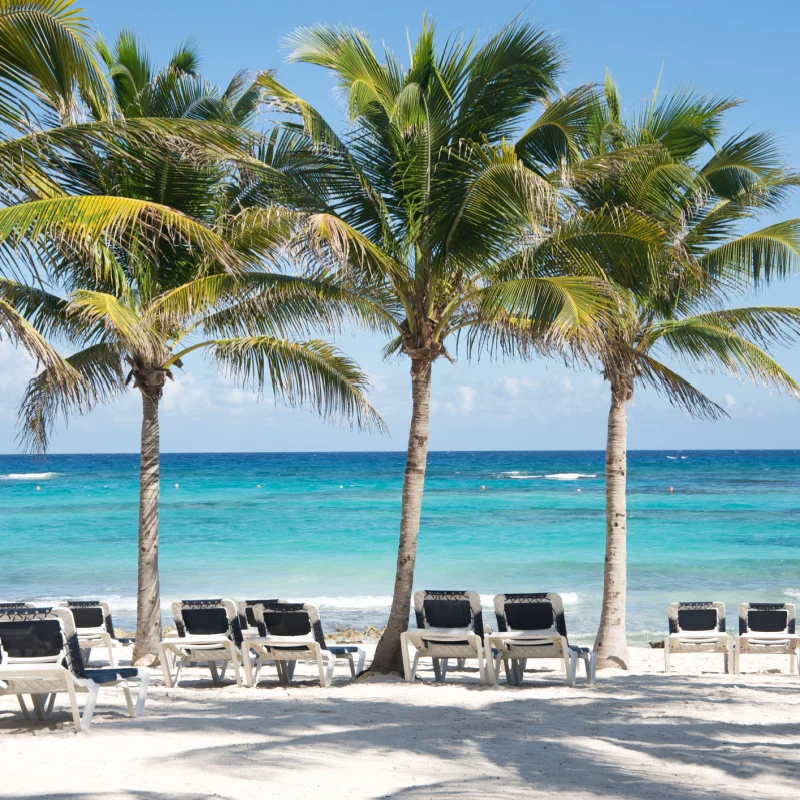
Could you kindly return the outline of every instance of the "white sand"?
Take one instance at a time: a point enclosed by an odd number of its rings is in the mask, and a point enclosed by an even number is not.
[[[551,669],[532,675],[524,688],[479,687],[475,671],[451,672],[452,685],[405,684],[389,677],[348,684],[346,665],[338,666],[334,687],[324,690],[312,682],[310,668],[298,666],[298,686],[280,688],[271,669],[259,689],[211,688],[207,671],[189,670],[185,687],[167,691],[155,675],[144,717],[127,719],[121,692],[103,689],[90,733],[75,735],[64,698],[58,700],[54,718],[44,723],[24,722],[13,698],[0,698],[0,796],[18,798],[127,799],[265,798],[436,798],[599,798],[800,798],[800,677],[787,675],[787,657],[743,657],[744,675],[721,675],[722,656],[673,656],[673,675],[662,674],[663,650],[634,649],[632,671],[599,671],[597,686],[568,689],[560,673]],[[433,673],[421,671],[428,682]]]

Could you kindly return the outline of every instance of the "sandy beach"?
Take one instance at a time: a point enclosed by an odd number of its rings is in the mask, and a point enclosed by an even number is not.
[[[182,688],[167,690],[155,672],[144,717],[127,719],[121,692],[104,690],[89,734],[75,735],[63,699],[47,723],[24,722],[13,698],[0,698],[0,797],[104,800],[221,798],[343,796],[351,798],[551,798],[562,793],[574,798],[796,798],[800,781],[800,678],[786,673],[786,656],[743,658],[743,675],[722,675],[720,656],[674,656],[673,675],[662,674],[663,650],[633,649],[631,671],[600,671],[596,687],[568,688],[555,662],[546,661],[523,688],[479,687],[474,669],[450,673],[447,685],[432,685],[429,665],[420,672],[426,681],[408,685],[390,676],[350,682],[342,665],[328,690],[314,683],[311,668],[300,664],[292,687],[280,688],[271,669],[258,688],[212,687],[206,670],[188,670]]]

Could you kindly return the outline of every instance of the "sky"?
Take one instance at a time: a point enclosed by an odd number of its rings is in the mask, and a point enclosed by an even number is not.
[[[341,130],[345,120],[334,97],[332,78],[319,68],[288,63],[285,37],[298,27],[320,23],[350,25],[366,31],[377,46],[385,43],[407,61],[407,34],[414,40],[425,12],[435,21],[441,40],[456,30],[483,40],[519,13],[561,37],[568,62],[561,84],[564,91],[586,82],[601,82],[607,68],[618,82],[627,110],[649,97],[661,73],[663,91],[689,84],[712,93],[738,97],[747,102],[728,115],[727,132],[770,130],[777,134],[791,164],[800,170],[800,103],[795,56],[800,4],[722,0],[658,3],[621,0],[606,3],[556,0],[530,3],[433,0],[427,3],[326,2],[268,3],[261,0],[229,0],[224,4],[207,0],[140,0],[134,3],[84,0],[85,9],[105,39],[113,39],[121,28],[131,28],[147,42],[156,61],[164,62],[180,40],[196,37],[203,55],[202,71],[211,81],[224,85],[239,68],[277,70],[280,80],[319,109]],[[285,409],[224,382],[197,356],[167,386],[161,410],[161,443],[163,452],[405,450],[410,412],[410,384],[407,361],[382,361],[380,337],[360,335],[339,339],[336,344],[359,362],[372,378],[371,401],[389,426],[388,436],[363,433],[318,419],[311,411]],[[434,365],[430,447],[435,450],[575,450],[604,448],[609,391],[601,376],[588,371],[576,372],[552,361],[470,363],[462,356],[455,365],[442,360]],[[730,418],[715,423],[695,421],[650,390],[639,389],[629,409],[629,449],[721,449],[800,448],[800,402],[724,376],[692,373],[694,383],[728,411]],[[59,427],[51,453],[136,452],[139,447],[141,402],[138,393],[130,392],[109,405]],[[15,453],[15,410],[34,365],[6,341],[0,342],[0,453]],[[742,304],[800,305],[800,277],[743,300]],[[800,379],[800,346],[775,352],[783,366]],[[782,216],[800,216],[800,196]]]

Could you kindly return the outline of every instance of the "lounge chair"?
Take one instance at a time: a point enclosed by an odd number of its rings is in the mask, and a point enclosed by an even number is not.
[[[257,637],[259,634],[254,614],[254,606],[259,603],[266,605],[285,602],[277,598],[262,600],[248,600],[240,601],[237,605],[237,609],[242,633],[244,638]]]
[[[670,673],[670,656],[675,653],[687,654],[696,653],[720,653],[724,655],[724,672],[729,672],[733,645],[733,639],[726,631],[726,611],[723,602],[674,602],[668,606],[669,635],[664,641],[664,653],[665,673]]]
[[[784,654],[789,656],[789,671],[794,673],[796,665],[800,675],[800,663],[798,659],[798,649],[800,649],[800,638],[795,634],[796,614],[796,606],[790,603],[745,603],[739,606],[739,634],[734,643],[734,673],[739,674],[741,654]]]
[[[109,664],[113,667],[117,665],[116,651],[131,640],[118,641],[115,634],[109,605],[103,601],[91,601],[69,600],[60,604],[72,611],[79,643],[85,664],[89,662],[92,648],[105,648],[108,653]]]
[[[165,637],[159,644],[159,655],[167,688],[178,684],[182,669],[188,663],[198,662],[207,664],[214,682],[223,681],[228,663],[232,665],[237,687],[242,685],[239,664],[241,657],[242,634],[238,615],[233,601],[225,599],[185,600],[172,603],[172,610],[178,636]],[[174,656],[176,670],[173,678],[169,657]],[[220,675],[216,665],[221,663],[223,668]]]
[[[71,611],[65,608],[17,608],[0,610],[0,695],[16,695],[24,717],[31,718],[22,695],[30,695],[36,719],[42,720],[50,716],[57,693],[68,693],[76,732],[89,730],[99,689],[108,686],[122,686],[130,716],[135,717],[143,714],[150,674],[146,670],[134,668],[85,669]],[[139,688],[136,705],[132,702],[129,681],[139,681]],[[78,706],[77,695],[84,693],[88,695],[82,715]]]
[[[460,667],[465,659],[477,659],[480,683],[485,684],[493,683],[492,661],[483,637],[489,630],[484,628],[480,598],[475,592],[430,590],[415,592],[413,598],[417,627],[401,634],[401,647],[405,677],[409,682],[415,679],[420,658],[432,658],[436,681],[443,682],[446,678],[449,658],[456,658]],[[409,660],[409,646],[415,648],[413,663]]]
[[[568,640],[562,597],[555,593],[498,594],[493,600],[499,630],[489,637],[493,649],[495,682],[499,681],[499,671],[501,660],[505,667],[507,683],[519,686],[522,681],[527,660],[545,658],[562,660],[569,686],[575,686],[578,660],[583,662],[587,684],[594,684],[596,668],[596,654],[588,648],[571,645]]]
[[[256,638],[248,636],[244,641],[245,667],[250,685],[256,685],[261,667],[266,662],[275,662],[280,682],[287,686],[293,677],[295,663],[300,660],[315,662],[318,668],[320,685],[324,687],[330,686],[336,661],[341,659],[348,662],[353,678],[364,669],[365,649],[354,645],[332,646],[326,644],[318,609],[312,605],[277,601],[270,603],[258,602],[253,607],[254,617],[259,634]],[[254,672],[251,674],[250,650],[255,653]]]

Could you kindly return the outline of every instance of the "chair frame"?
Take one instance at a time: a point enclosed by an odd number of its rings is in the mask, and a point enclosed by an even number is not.
[[[671,654],[720,653],[724,655],[724,672],[729,673],[732,665],[733,657],[733,637],[726,632],[726,609],[724,603],[713,601],[699,601],[695,602],[673,602],[668,606],[669,636],[664,639],[664,671],[669,675],[671,667]],[[684,631],[680,626],[679,616],[681,611],[705,611],[714,609],[717,613],[717,625],[712,629],[701,631]]]
[[[401,648],[405,681],[414,682],[420,658],[432,658],[436,682],[445,682],[449,658],[456,658],[461,667],[466,659],[477,659],[480,684],[485,685],[494,684],[494,673],[488,636],[491,631],[484,626],[480,598],[476,592],[462,591],[418,590],[413,596],[417,628],[407,630],[401,634]],[[462,601],[467,600],[470,605],[472,624],[466,627],[452,628],[432,627],[427,625],[424,605],[425,599]],[[409,657],[409,646],[416,648],[412,664]]]
[[[100,687],[120,686],[123,690],[130,718],[143,715],[149,682],[149,672],[138,668],[139,687],[136,704],[132,700],[128,679],[119,678],[99,683],[85,676],[83,661],[71,611],[65,608],[37,608],[29,606],[0,610],[0,621],[20,621],[55,619],[59,621],[64,645],[56,656],[22,658],[9,656],[3,648],[0,639],[0,695],[16,695],[24,718],[30,719],[31,715],[24,701],[24,695],[30,695],[34,715],[40,721],[51,717],[57,693],[68,693],[74,727],[77,733],[89,731]],[[87,694],[87,699],[81,714],[77,698],[78,694]]]
[[[206,663],[209,668],[213,682],[218,683],[224,679],[228,664],[232,665],[237,686],[242,687],[242,679],[239,667],[239,663],[242,658],[241,650],[242,636],[237,610],[232,600],[226,599],[215,599],[211,600],[187,600],[174,602],[171,607],[178,635],[166,637],[157,645],[166,688],[178,687],[182,670],[187,663],[198,662]],[[201,635],[193,634],[187,631],[183,616],[183,610],[224,608],[228,621],[228,632],[224,634]],[[173,677],[171,665],[173,658],[175,663],[175,673]],[[250,672],[245,668],[245,680],[247,681]],[[217,668],[218,662],[222,664],[221,674]]]
[[[528,659],[552,658],[561,660],[568,685],[573,688],[576,684],[577,664],[579,660],[584,664],[587,685],[595,683],[596,667],[596,652],[589,649],[569,644],[562,598],[558,593],[518,593],[495,595],[494,605],[499,631],[490,635],[489,639],[493,650],[495,683],[499,682],[500,662],[504,663],[507,684],[517,686],[521,685]],[[506,605],[516,603],[528,604],[537,602],[550,603],[554,616],[551,628],[536,630],[519,630],[511,629],[507,620]]]
[[[760,603],[744,603],[739,606],[739,635],[735,640],[733,646],[733,673],[740,674],[740,657],[744,654],[772,654],[789,656],[789,672],[794,673],[796,668],[800,676],[800,637],[796,633],[796,606],[791,603]],[[749,614],[751,610],[787,611],[787,623],[784,632],[765,632],[751,631],[749,625]]]
[[[288,685],[292,681],[296,661],[312,661],[317,664],[321,688],[330,687],[337,659],[348,661],[352,678],[363,671],[366,653],[363,648],[356,646],[328,646],[325,640],[318,608],[314,605],[279,601],[275,603],[257,603],[252,606],[258,629],[259,636],[248,635],[243,642],[244,666],[249,686],[257,685],[262,666],[267,663],[275,664],[281,684]],[[310,629],[308,634],[293,636],[278,636],[269,634],[264,615],[267,610],[276,610],[307,615]],[[250,650],[255,655],[251,663]],[[357,667],[353,655],[357,655]]]

